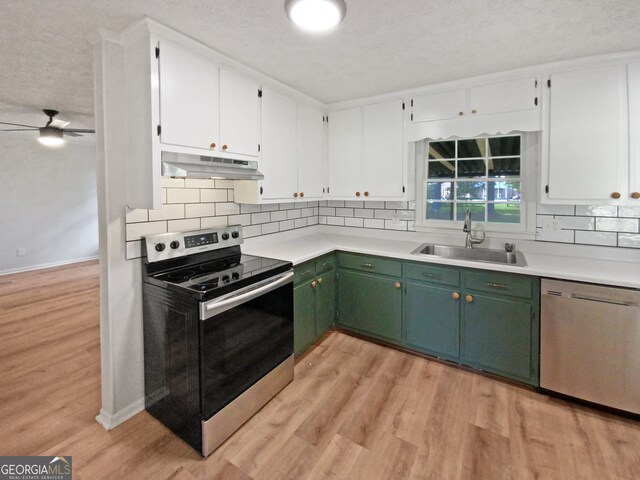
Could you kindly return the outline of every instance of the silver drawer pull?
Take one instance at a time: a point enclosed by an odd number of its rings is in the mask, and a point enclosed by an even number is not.
[[[363,268],[373,269],[374,267],[375,266],[371,263],[362,263],[360,266]]]
[[[491,288],[500,289],[508,289],[508,286],[501,284],[491,282],[487,282],[486,285]]]
[[[440,279],[441,277],[441,275],[432,273],[424,273],[422,274],[424,277],[431,278]]]

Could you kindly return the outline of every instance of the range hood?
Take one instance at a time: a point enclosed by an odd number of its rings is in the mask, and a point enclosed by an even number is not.
[[[254,161],[232,159],[166,152],[163,151],[161,156],[162,164],[162,176],[197,178],[222,178],[234,180],[261,180],[265,177],[258,169],[258,163]]]

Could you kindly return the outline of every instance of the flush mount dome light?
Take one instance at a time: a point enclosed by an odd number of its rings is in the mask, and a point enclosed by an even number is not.
[[[284,7],[287,15],[292,22],[304,30],[315,32],[320,32],[328,30],[335,27],[341,23],[346,14],[346,5],[344,0],[285,0]]]
[[[40,134],[38,141],[42,144],[48,146],[61,146],[64,142],[62,129],[51,127],[43,127],[38,129]]]

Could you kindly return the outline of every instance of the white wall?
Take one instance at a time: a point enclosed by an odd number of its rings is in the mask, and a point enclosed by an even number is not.
[[[96,180],[96,161],[95,140],[86,138],[72,138],[63,146],[55,149],[40,145],[37,141],[37,132],[1,132],[0,137],[0,247],[0,274],[13,272],[98,257],[98,226]],[[0,110],[0,121],[12,121],[5,112]],[[19,248],[26,249],[25,256],[16,256]],[[46,123],[46,117],[42,114],[38,119],[39,123]]]

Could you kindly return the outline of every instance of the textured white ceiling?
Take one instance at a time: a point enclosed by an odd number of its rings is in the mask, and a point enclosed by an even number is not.
[[[334,102],[553,61],[640,48],[640,0],[347,0],[347,18],[337,30],[327,35],[311,36],[298,31],[285,18],[282,0],[81,0],[0,0],[0,101],[91,114],[93,107],[91,47],[85,39],[100,27],[118,31],[146,15],[194,38],[270,76],[325,102]]]

